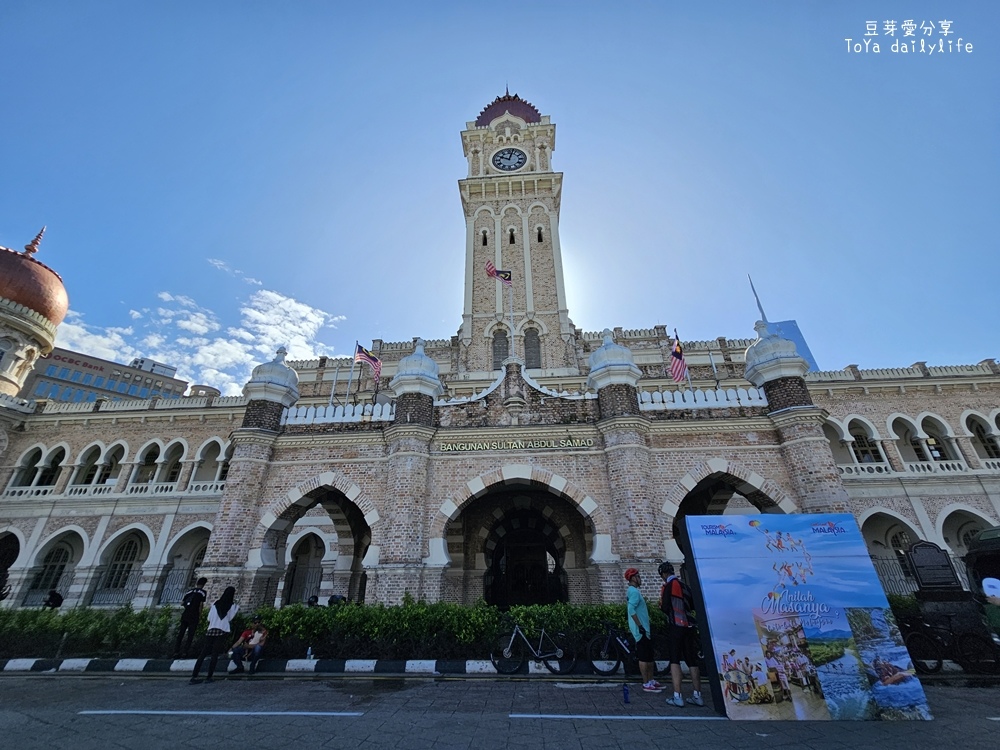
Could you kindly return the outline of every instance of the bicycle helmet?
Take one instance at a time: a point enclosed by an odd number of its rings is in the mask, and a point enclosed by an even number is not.
[[[639,570],[633,567],[629,567],[624,573],[624,577],[626,581],[630,581],[633,576],[639,574]]]
[[[661,576],[665,575],[669,576],[674,574],[675,572],[674,566],[669,562],[664,562],[660,563],[658,567],[658,572]]]

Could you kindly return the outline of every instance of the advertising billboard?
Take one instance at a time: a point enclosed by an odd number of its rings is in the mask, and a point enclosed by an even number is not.
[[[727,715],[734,719],[813,720],[890,720],[931,718],[925,696],[855,520],[848,514],[740,516],[687,516],[688,534],[706,611],[701,619],[702,638],[710,638],[716,662],[707,671],[720,679]]]

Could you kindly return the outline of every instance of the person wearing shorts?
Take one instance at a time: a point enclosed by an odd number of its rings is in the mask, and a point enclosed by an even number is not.
[[[644,691],[657,693],[665,689],[653,678],[654,672],[654,657],[651,637],[650,624],[647,604],[640,591],[642,583],[639,571],[634,568],[630,568],[625,571],[624,576],[629,585],[627,592],[628,622],[632,634],[636,641],[636,652]]]
[[[697,631],[689,617],[682,586],[671,562],[660,563],[658,570],[664,582],[661,592],[660,605],[668,624],[667,637],[673,695],[667,702],[678,707],[684,707],[685,701],[681,692],[681,660],[688,666],[693,686],[693,694],[685,702],[698,706],[705,706],[701,693],[699,657],[700,647]]]

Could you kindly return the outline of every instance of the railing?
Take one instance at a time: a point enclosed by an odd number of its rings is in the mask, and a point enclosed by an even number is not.
[[[40,497],[50,495],[54,493],[55,487],[51,485],[47,486],[23,487],[9,487],[3,492],[3,497]]]
[[[374,404],[369,403],[343,406],[300,406],[287,408],[282,417],[281,423],[288,425],[334,423],[356,423],[378,421],[391,421],[394,417],[394,403]]]
[[[43,579],[44,568],[36,568],[28,573],[27,579],[32,581],[25,593],[22,600],[22,607],[40,607],[48,597],[49,590],[55,590],[64,596],[72,583],[75,575],[74,570],[70,568],[64,570],[59,577],[47,580]]]
[[[910,462],[906,463],[906,470],[911,473],[921,474],[962,473],[970,471],[968,467],[963,461],[947,460],[945,461],[930,461]]]
[[[132,602],[143,576],[142,571],[134,569],[128,572],[108,569],[101,573],[96,584],[90,604],[94,606],[119,606]]]
[[[117,479],[108,484],[94,485],[70,485],[66,490],[66,495],[71,497],[84,496],[102,496],[111,494],[114,492]]]
[[[673,391],[661,391],[643,392],[639,394],[639,407],[641,411],[699,408],[709,408],[745,406],[767,406],[767,400],[762,389],[744,389],[693,389]]]
[[[180,604],[184,595],[191,587],[192,577],[197,571],[193,568],[170,569],[163,578],[162,586],[159,597],[159,605]]]
[[[846,464],[837,466],[838,472],[843,476],[887,475],[893,473],[893,468],[887,463],[865,463],[863,464]]]
[[[983,468],[994,471],[1000,471],[1000,460],[994,459],[980,459]]]
[[[884,556],[872,555],[871,559],[879,579],[886,594],[910,595],[918,590],[918,583],[916,578],[906,562],[895,556]],[[963,561],[957,556],[949,554],[954,569],[963,588],[969,590],[968,574]]]
[[[175,494],[177,487],[177,482],[171,482],[169,483],[154,483],[132,484],[127,487],[126,494],[131,495],[142,495],[153,494],[157,495],[168,494]]]
[[[222,494],[226,485],[226,481],[199,481],[197,482],[192,482],[187,490],[188,494],[205,495],[209,495]]]

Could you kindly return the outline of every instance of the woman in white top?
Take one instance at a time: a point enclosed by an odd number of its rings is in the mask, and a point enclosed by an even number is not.
[[[213,676],[221,652],[229,642],[231,622],[239,610],[239,606],[234,603],[235,595],[235,588],[231,586],[226,588],[223,594],[208,610],[208,626],[200,655],[195,664],[190,683],[196,684],[202,681],[197,678],[206,656],[210,656],[208,671],[205,682],[213,682]]]

